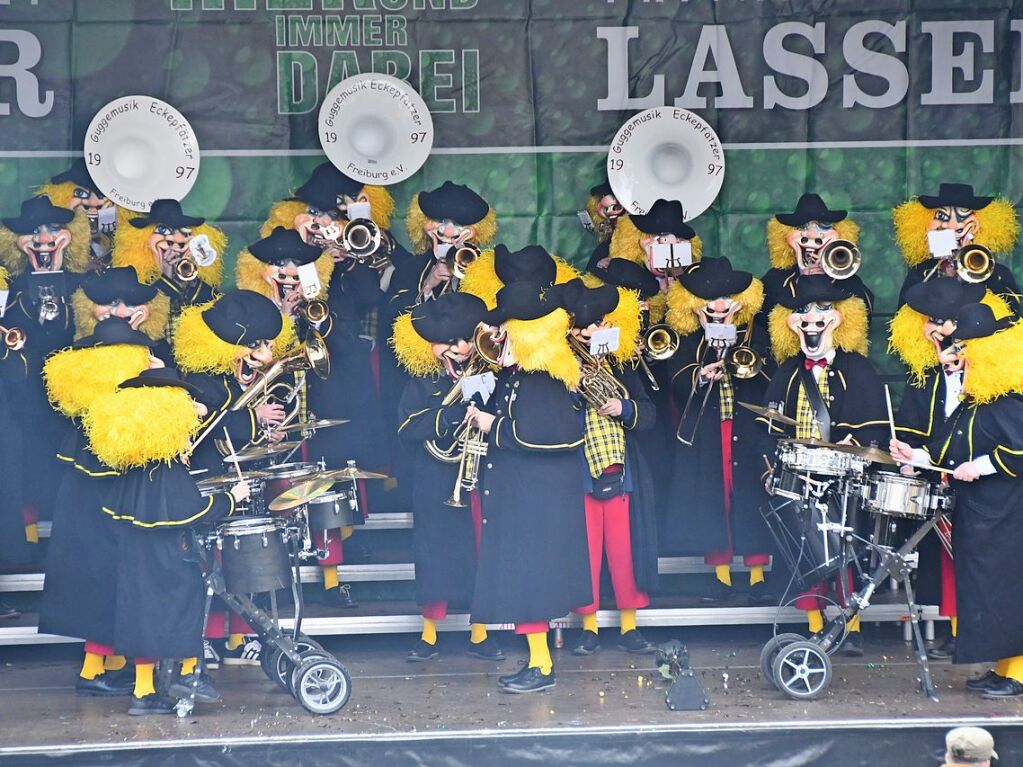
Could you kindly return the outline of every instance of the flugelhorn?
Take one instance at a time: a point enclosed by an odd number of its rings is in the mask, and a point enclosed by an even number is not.
[[[820,256],[821,268],[825,274],[833,279],[841,280],[851,277],[859,270],[862,259],[860,249],[852,241],[841,239],[830,241],[821,251]]]
[[[2,334],[3,342],[9,351],[19,351],[25,346],[27,339],[27,334],[21,327],[12,327],[8,328],[0,325],[0,334]]]
[[[604,364],[604,357],[594,355],[590,352],[588,343],[584,340],[573,335],[568,335],[568,342],[579,361],[581,369],[581,376],[579,386],[579,393],[593,408],[598,409],[611,399],[628,399],[628,392],[624,385],[618,381]]]
[[[988,249],[979,245],[972,244],[961,247],[955,254],[955,267],[958,278],[967,283],[978,283],[985,282],[993,273],[995,265],[994,257]]]

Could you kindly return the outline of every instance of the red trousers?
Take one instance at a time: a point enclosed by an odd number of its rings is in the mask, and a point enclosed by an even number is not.
[[[957,601],[956,594],[954,560],[942,546],[941,553],[941,603],[939,607],[939,615],[946,617],[952,617],[957,616]]]
[[[734,490],[734,484],[732,454],[733,421],[729,419],[720,422],[720,426],[724,505],[725,527],[728,540],[728,548],[722,551],[711,552],[704,555],[705,564],[714,566],[731,564],[734,555],[732,543],[732,498]],[[744,565],[748,567],[767,565],[770,561],[769,553],[749,554],[743,556]]]
[[[470,510],[475,539],[475,545],[477,557],[479,553],[482,519],[482,509],[479,494],[473,490],[470,495]],[[425,604],[421,609],[421,613],[424,618],[441,621],[447,617],[448,602],[445,600]]]
[[[650,597],[638,589],[635,579],[632,556],[628,493],[605,500],[598,500],[588,493],[584,496],[589,554],[589,559],[594,600],[591,604],[574,610],[578,614],[591,614],[597,611],[599,602],[602,555],[605,550],[618,609],[634,609],[648,607]]]
[[[828,593],[828,582],[823,580],[801,594],[794,600],[794,606],[798,609],[806,611],[817,610],[823,610],[828,603],[823,597]],[[852,570],[847,568],[844,595],[851,595],[853,588]],[[836,591],[842,594],[840,577],[836,575],[835,580]],[[845,598],[836,600],[840,607],[845,607]]]

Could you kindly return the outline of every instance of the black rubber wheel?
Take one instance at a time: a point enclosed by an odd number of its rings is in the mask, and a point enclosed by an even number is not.
[[[306,710],[317,715],[328,715],[338,712],[348,701],[351,694],[351,679],[349,673],[341,663],[332,657],[316,656],[303,661],[295,672],[295,697]]]
[[[771,638],[763,647],[760,657],[760,669],[765,679],[772,685],[777,687],[773,670],[773,664],[779,650],[783,647],[794,642],[804,640],[804,636],[793,633],[782,633]]]
[[[777,688],[796,700],[812,700],[822,695],[829,687],[832,675],[832,667],[830,657],[816,643],[805,641],[797,641],[782,647],[778,652],[773,665],[773,672]]]

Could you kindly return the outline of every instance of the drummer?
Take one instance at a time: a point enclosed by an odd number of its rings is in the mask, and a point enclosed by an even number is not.
[[[807,275],[799,278],[791,295],[782,295],[768,322],[773,354],[779,365],[764,396],[764,405],[779,408],[782,413],[796,420],[794,435],[797,439],[866,446],[886,439],[887,433],[883,385],[878,374],[866,357],[868,317],[867,305],[845,285],[824,275]],[[796,601],[796,607],[807,611],[810,633],[816,633],[823,628],[822,601],[817,598],[826,592],[822,583]],[[777,437],[793,436],[779,421],[758,417],[759,421],[769,426],[761,453],[773,456]],[[857,638],[851,635],[845,646],[847,654],[863,654]],[[858,617],[849,622],[849,631],[854,634],[860,630]],[[845,583],[839,594],[847,593],[852,589]]]

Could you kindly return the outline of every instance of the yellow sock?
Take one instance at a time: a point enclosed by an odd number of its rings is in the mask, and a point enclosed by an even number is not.
[[[354,532],[354,526],[344,526],[341,528],[341,532],[340,536],[342,541],[346,540],[352,536]]]
[[[749,585],[754,586],[758,584],[763,583],[765,579],[764,574],[764,565],[754,565],[750,567],[749,578]]]
[[[198,661],[197,657],[193,657],[182,660],[180,674],[182,676],[189,676],[195,671]]]
[[[1002,659],[997,662],[994,669],[995,673],[1002,677],[1006,676],[1010,659]]]
[[[732,586],[731,582],[730,565],[725,564],[715,566],[715,575],[718,581],[728,587]]]
[[[953,616],[950,618],[951,630],[951,634],[954,639],[957,635],[958,622],[957,616]]]
[[[328,590],[339,587],[339,579],[337,567],[332,565],[322,567],[323,574],[324,588]]]
[[[598,633],[598,625],[596,613],[591,613],[582,615],[583,627],[584,631],[590,631],[594,633]]]
[[[107,671],[118,671],[124,668],[127,664],[127,659],[121,655],[113,655],[104,657],[104,669]]]
[[[539,668],[544,675],[548,675],[552,672],[553,664],[547,641],[547,632],[535,633],[527,634],[527,638],[530,654],[528,666],[531,668]]]
[[[245,635],[240,633],[230,633],[225,645],[227,650],[234,650],[243,645],[245,641]]]
[[[39,544],[39,537],[38,526],[35,522],[31,524],[25,525],[25,530],[26,542],[33,544]]]
[[[857,615],[848,621],[847,627],[849,632],[860,632],[861,615]]]
[[[478,644],[486,640],[488,635],[485,625],[480,623],[472,623],[470,626],[470,640],[471,644]]]
[[[807,612],[807,616],[809,631],[812,635],[822,630],[824,623],[823,616],[820,610],[811,610]]]
[[[1003,675],[1019,682],[1023,682],[1023,656],[1015,656],[1010,658],[1004,659],[1005,664],[1005,672]]]
[[[104,673],[104,657],[96,653],[86,652],[80,674],[81,679],[92,680]]]
[[[423,617],[423,628],[421,636],[422,641],[430,645],[435,645],[437,640],[436,621],[432,619]]]
[[[142,664],[136,663],[134,694],[135,698],[141,698],[146,695],[155,693],[154,678],[154,663],[148,663]]]
[[[636,629],[636,609],[625,609],[620,611],[620,629],[622,635]]]

